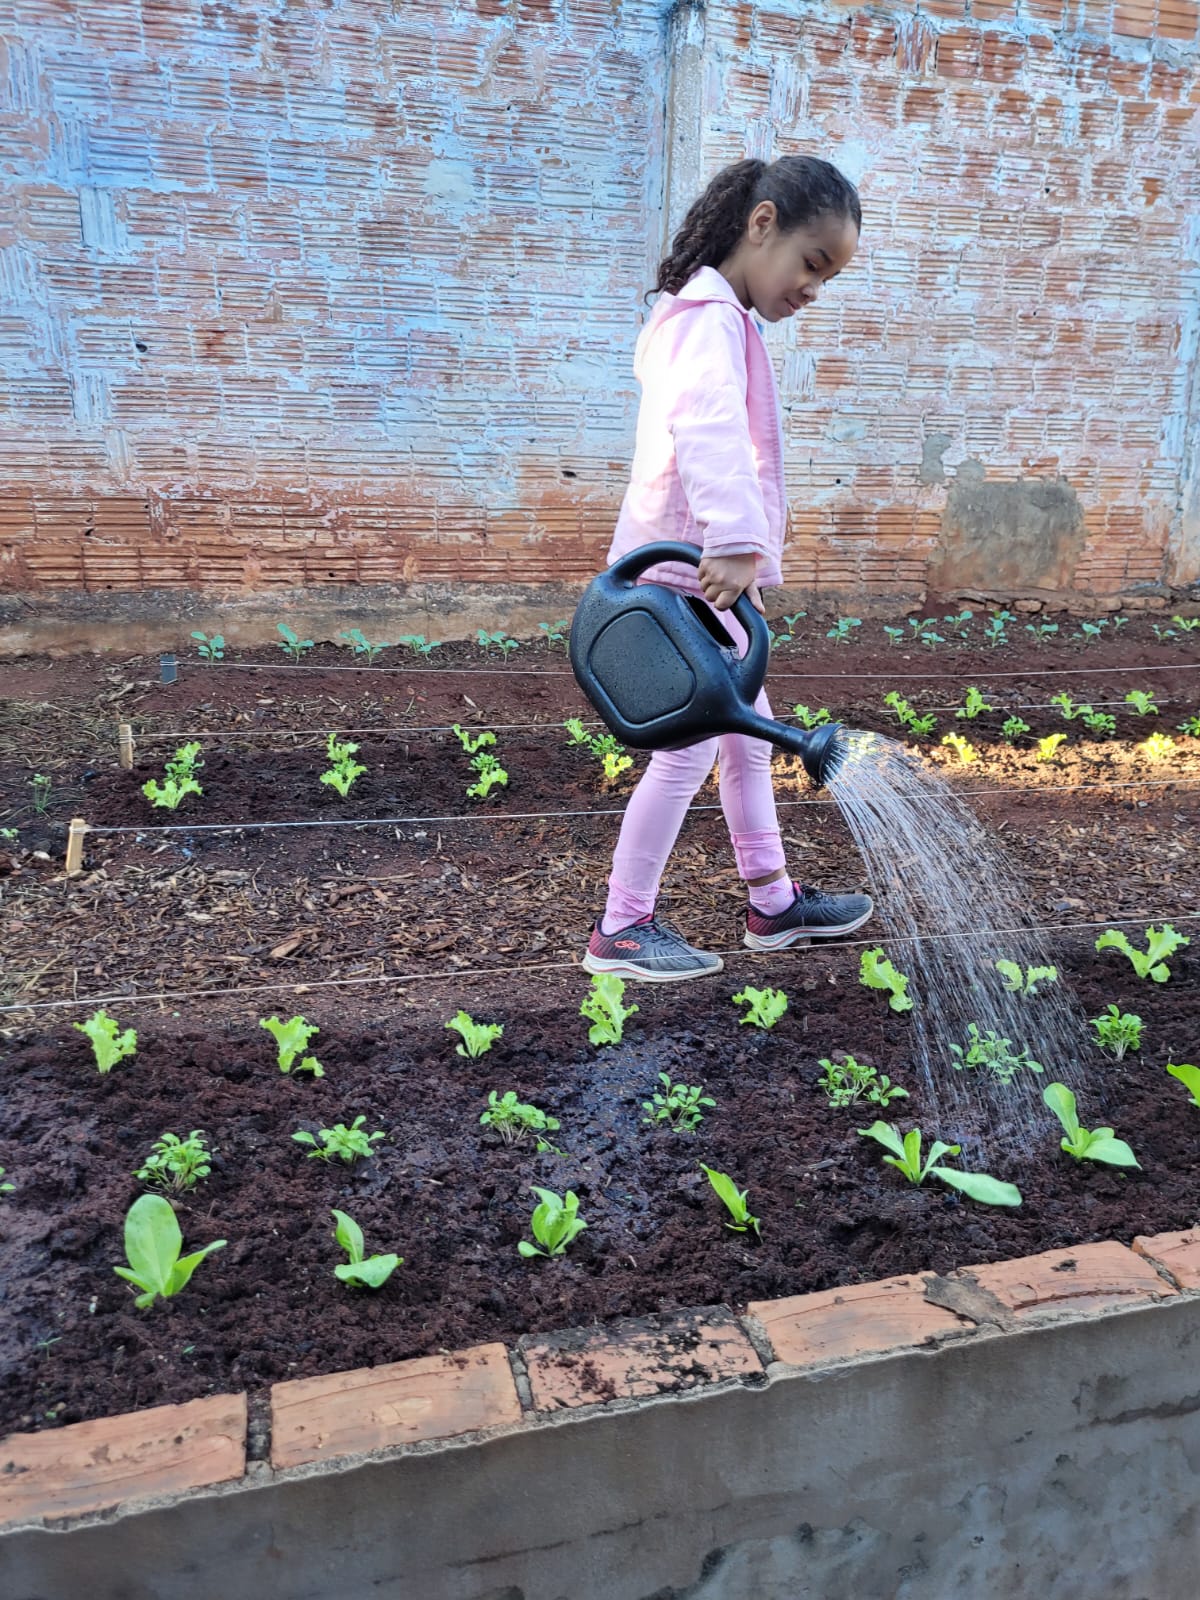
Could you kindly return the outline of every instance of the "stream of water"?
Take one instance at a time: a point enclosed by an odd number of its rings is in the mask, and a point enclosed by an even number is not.
[[[1041,984],[1033,998],[1009,991],[994,962],[1003,957],[1027,966],[1054,966],[1053,955],[1030,926],[1028,899],[998,844],[941,774],[902,744],[872,733],[848,731],[845,759],[827,785],[862,851],[882,926],[880,944],[897,969],[909,976],[913,1010],[895,1016],[895,1030],[905,1029],[932,1113],[925,1132],[979,1150],[1040,1148],[1057,1124],[1040,1100],[1043,1086],[1055,1080],[1080,1088],[1082,1059],[1093,1050],[1082,1011],[1063,980]],[[970,1023],[1011,1041],[1014,1054],[1023,1049],[1044,1069],[1039,1075],[1023,1065],[1006,1085],[986,1066],[956,1067],[950,1044],[968,1047]],[[909,1123],[897,1101],[884,1118]]]

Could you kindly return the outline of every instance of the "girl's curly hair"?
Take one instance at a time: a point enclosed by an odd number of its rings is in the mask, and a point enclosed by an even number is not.
[[[677,293],[700,266],[717,266],[735,250],[754,207],[767,199],[775,203],[780,231],[787,232],[828,213],[848,218],[861,230],[861,205],[855,186],[830,162],[811,156],[785,156],[769,164],[756,158],[736,162],[720,170],[689,209],[667,255],[659,265],[654,291]]]

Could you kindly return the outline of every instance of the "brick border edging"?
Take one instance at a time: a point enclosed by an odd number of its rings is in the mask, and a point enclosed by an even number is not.
[[[499,1343],[271,1386],[270,1470],[277,1472],[528,1424],[555,1412],[694,1392],[722,1384],[763,1382],[776,1371],[809,1369],[972,1337],[981,1326],[998,1333],[1063,1313],[1094,1313],[1200,1291],[1200,1228],[1135,1238],[1131,1249],[1112,1240],[956,1270],[944,1278],[926,1272],[748,1305],[742,1317],[719,1305],[523,1339],[511,1350]],[[106,1512],[137,1502],[240,1481],[246,1476],[247,1395],[211,1397],[0,1439],[0,1530]]]

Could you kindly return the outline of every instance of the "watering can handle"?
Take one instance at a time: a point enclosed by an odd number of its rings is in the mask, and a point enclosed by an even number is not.
[[[746,655],[734,663],[738,679],[754,685],[756,693],[765,675],[770,649],[770,636],[766,621],[744,592],[732,607],[733,613],[747,634],[748,644]],[[607,573],[612,582],[632,585],[646,568],[665,561],[679,561],[698,568],[704,552],[698,546],[680,541],[657,541],[640,547],[614,562]]]

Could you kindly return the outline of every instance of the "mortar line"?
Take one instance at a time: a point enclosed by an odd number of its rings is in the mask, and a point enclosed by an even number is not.
[[[223,998],[235,995],[273,993],[290,990],[299,993],[320,989],[417,982],[424,983],[454,978],[505,977],[514,973],[583,970],[578,960],[543,963],[524,963],[495,968],[460,968],[348,978],[279,980],[273,983],[216,989],[160,991],[125,994],[101,994],[85,997],[0,1006],[0,1015],[112,1004],[154,1003],[176,999]],[[1133,917],[1118,917],[1067,924],[1050,924],[905,935],[884,935],[871,939],[839,940],[831,950],[941,941],[1039,933],[1063,933],[1158,922],[1173,924],[1200,920],[1200,913],[1149,912]],[[715,952],[723,958],[749,959],[779,952],[756,952],[740,946]]]

